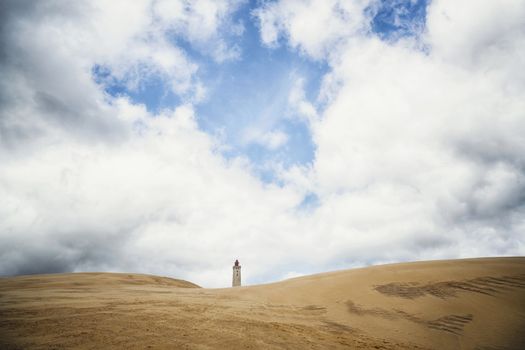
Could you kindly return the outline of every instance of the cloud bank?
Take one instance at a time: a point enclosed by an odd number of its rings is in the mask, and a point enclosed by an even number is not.
[[[232,261],[238,257],[246,268],[243,277],[250,283],[266,282],[287,276],[382,262],[443,258],[525,254],[525,74],[521,68],[525,65],[525,2],[516,0],[477,2],[433,1],[426,6],[424,25],[399,24],[404,31],[381,36],[373,30],[378,1],[267,1],[251,11],[249,19],[258,22],[261,43],[273,51],[282,45],[295,54],[329,65],[316,100],[308,101],[299,78],[288,95],[289,104],[309,130],[317,152],[309,164],[273,168],[276,182],[263,182],[256,174],[257,165],[244,156],[225,158],[221,151],[229,145],[200,129],[195,107],[206,93],[206,82],[199,77],[199,63],[191,58],[181,40],[216,63],[242,59],[243,47],[234,40],[244,32],[234,15],[242,3],[208,1],[74,2],[3,2],[1,10],[0,155],[0,275],[91,270],[145,272],[184,278],[205,286],[228,286]],[[107,81],[118,81],[135,90],[154,76],[181,99],[173,108],[153,113],[124,94],[114,96],[106,91]],[[276,151],[286,146],[288,135],[280,130],[263,132],[253,129],[246,138]]]

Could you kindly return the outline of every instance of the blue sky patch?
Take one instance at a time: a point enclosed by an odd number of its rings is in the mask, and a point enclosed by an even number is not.
[[[384,40],[395,40],[401,37],[416,36],[421,33],[424,28],[426,21],[426,9],[430,0],[381,0],[373,6],[365,9],[372,18],[371,26],[374,33]]]

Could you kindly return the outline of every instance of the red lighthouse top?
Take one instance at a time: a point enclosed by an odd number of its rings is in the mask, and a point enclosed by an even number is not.
[[[239,266],[239,262],[237,259],[235,262],[235,266]]]

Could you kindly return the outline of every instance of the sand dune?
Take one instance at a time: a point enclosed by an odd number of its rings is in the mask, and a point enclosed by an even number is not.
[[[203,289],[189,282],[154,276],[132,274],[88,273],[24,276],[0,279],[0,349],[83,349],[118,348],[135,349],[154,348],[207,349],[323,349],[340,348],[365,349],[525,349],[525,258],[487,258],[394,264],[313,275],[260,286],[220,289]]]

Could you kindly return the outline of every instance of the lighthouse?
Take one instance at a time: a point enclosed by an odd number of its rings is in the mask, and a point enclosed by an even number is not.
[[[241,267],[238,260],[236,260],[233,267],[233,274],[232,283],[232,287],[241,286]]]

